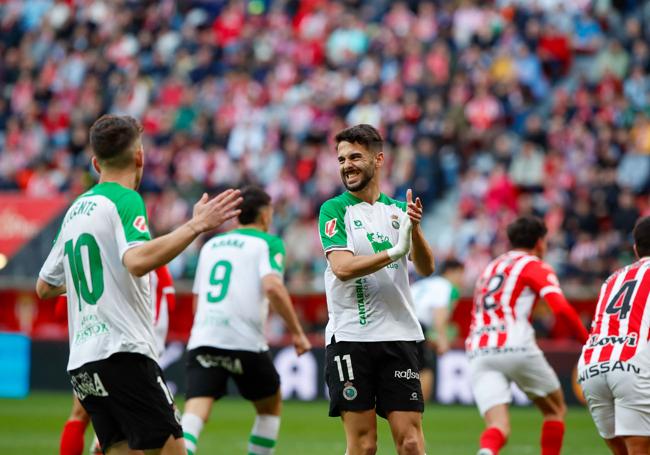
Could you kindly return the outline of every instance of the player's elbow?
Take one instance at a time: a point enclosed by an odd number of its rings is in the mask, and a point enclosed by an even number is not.
[[[47,298],[47,295],[49,286],[45,282],[40,279],[38,279],[36,285],[36,292],[37,296],[41,299],[43,299]]]
[[[47,299],[55,297],[62,293],[61,287],[57,287],[50,284],[39,278],[36,284],[36,292],[37,296],[41,299]]]
[[[421,276],[426,277],[432,275],[435,271],[435,264],[433,260],[429,261],[426,261],[420,264],[416,264],[416,270]]]
[[[281,287],[276,284],[270,284],[272,285],[268,285],[264,286],[264,292],[267,298],[271,301],[277,301],[280,297],[281,299],[282,291]]]
[[[143,258],[134,251],[130,250],[125,253],[123,257],[123,263],[128,272],[136,277],[140,278],[148,273],[152,269],[147,266],[143,260]]]
[[[127,270],[128,270],[130,274],[134,275],[135,277],[140,278],[144,276],[148,273],[148,270],[143,266],[135,265],[131,266],[131,267],[127,266]]]
[[[264,293],[271,303],[277,302],[282,300],[288,293],[281,279],[275,276],[269,276],[264,279],[262,283]]]
[[[332,271],[335,276],[341,281],[347,281],[355,277],[353,273],[345,268],[346,267],[338,267],[332,266]]]
[[[129,273],[134,276],[138,278],[142,277],[148,273],[149,269],[145,267],[145,265],[137,261],[126,261],[125,259],[124,264]]]

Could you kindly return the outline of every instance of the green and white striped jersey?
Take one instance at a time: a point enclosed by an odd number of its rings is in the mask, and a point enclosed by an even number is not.
[[[148,275],[138,278],[130,274],[122,262],[123,256],[127,250],[150,239],[146,210],[141,196],[135,191],[112,182],[105,182],[95,186],[75,200],[66,213],[52,249],[39,274],[41,279],[54,286],[66,285],[70,347],[68,371],[90,362],[104,359],[117,352],[140,353],[157,360],[152,322],[153,318]]]
[[[203,246],[201,250],[192,293],[198,296],[198,304],[188,345],[188,349],[206,346],[224,349],[260,352],[269,350],[264,334],[264,324],[267,318],[269,303],[264,294],[261,280],[267,275],[273,273],[283,276],[285,249],[280,238],[257,229],[241,228],[214,237]]]
[[[342,281],[335,276],[328,261],[325,277],[325,284],[329,318],[326,330],[326,344],[330,343],[333,335],[339,341],[417,341],[425,338],[414,312],[407,270],[407,256],[370,275],[346,281]],[[373,205],[365,202],[350,193],[346,192],[327,201],[320,208],[319,227],[321,240],[325,254],[337,250],[349,251],[356,255],[371,255],[388,249],[397,243],[400,224],[405,217],[406,203],[397,201],[382,194]]]

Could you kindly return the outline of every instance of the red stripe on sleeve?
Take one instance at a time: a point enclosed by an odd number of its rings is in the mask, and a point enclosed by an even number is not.
[[[627,360],[634,356],[638,347],[642,342],[640,339],[640,331],[641,329],[643,316],[645,312],[648,301],[648,297],[650,294],[650,277],[647,270],[646,270],[640,280],[639,288],[632,303],[632,308],[626,336],[636,332],[637,337],[636,342],[633,346],[626,344],[622,349],[620,360],[626,361]]]

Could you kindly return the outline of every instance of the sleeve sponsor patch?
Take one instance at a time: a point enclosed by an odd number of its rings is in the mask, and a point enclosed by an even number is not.
[[[337,227],[337,220],[338,219],[334,218],[326,222],[325,227],[325,234],[330,238],[334,236],[338,232]]]
[[[284,255],[281,253],[276,253],[274,257],[274,259],[277,265],[281,268],[283,267]]]
[[[138,231],[143,233],[148,231],[148,229],[146,221],[144,217],[145,216],[138,216],[134,219],[133,223],[133,227]]]

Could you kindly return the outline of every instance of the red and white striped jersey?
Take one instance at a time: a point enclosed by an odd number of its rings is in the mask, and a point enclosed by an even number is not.
[[[532,309],[538,297],[545,297],[556,293],[565,302],[558,280],[552,268],[538,257],[522,251],[513,250],[498,257],[489,264],[479,279],[475,288],[472,321],[469,335],[466,341],[466,350],[470,352],[478,350],[508,347],[523,347],[534,350],[539,349],[535,341],[534,330],[529,321]]]
[[[153,311],[154,320],[153,320],[155,340],[156,347],[159,355],[164,351],[169,322],[169,312],[175,305],[175,291],[173,285],[173,279],[166,265],[162,266],[149,274],[150,280],[150,294]]]
[[[650,337],[650,307],[649,303],[650,287],[650,258],[646,257],[634,263],[615,272],[602,285],[589,337],[583,349],[579,363],[580,367],[607,361],[626,361],[632,358],[646,346]]]

